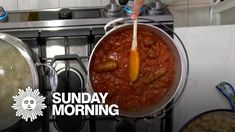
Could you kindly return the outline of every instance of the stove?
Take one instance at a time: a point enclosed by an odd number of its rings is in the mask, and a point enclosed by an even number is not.
[[[130,11],[130,4],[125,6],[120,6],[112,3],[104,7],[76,8],[40,10],[32,11],[8,12],[8,19],[0,23],[0,32],[7,33],[19,38],[23,40],[38,56],[41,62],[53,65],[57,71],[58,77],[58,83],[57,92],[85,92],[85,89],[87,81],[87,66],[89,57],[93,48],[98,41],[105,33],[104,28],[105,24],[116,18],[121,17],[128,19]],[[44,111],[44,116],[31,123],[21,121],[8,130],[12,132],[118,132],[122,131],[135,132],[168,132],[172,131],[172,108],[164,114],[161,113],[157,113],[150,116],[139,118],[128,118],[120,116],[59,116],[55,117],[51,116],[50,98],[45,101],[48,106]],[[139,22],[144,23],[148,23],[161,28],[167,32],[173,37],[173,35],[167,28],[173,30],[173,17],[166,7],[161,8],[161,12],[159,7],[161,3],[151,3],[143,6],[141,14],[139,18]],[[50,92],[47,80],[45,78],[41,83],[40,92],[47,97]]]

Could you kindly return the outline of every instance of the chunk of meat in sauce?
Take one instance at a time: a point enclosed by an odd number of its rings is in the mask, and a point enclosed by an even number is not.
[[[157,51],[152,48],[148,50],[147,54],[148,58],[153,59],[158,57],[158,55]]]
[[[148,90],[150,91],[145,91],[143,94],[143,100],[148,102],[145,103],[150,103],[150,105],[153,101],[154,102],[159,99],[160,96],[158,95],[160,94],[158,90]]]
[[[143,78],[145,83],[149,84],[157,80],[166,74],[167,70],[166,67],[162,67],[157,70],[152,72],[147,72],[144,76]]]
[[[118,65],[117,61],[111,60],[107,60],[109,61],[101,62],[99,63],[94,66],[94,70],[97,72],[107,72],[115,70],[118,66]]]
[[[148,46],[155,44],[156,41],[155,41],[154,37],[150,36],[146,36],[144,39],[144,43],[147,47]]]

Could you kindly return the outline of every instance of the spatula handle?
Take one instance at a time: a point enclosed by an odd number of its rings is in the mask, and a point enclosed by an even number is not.
[[[136,48],[137,46],[137,19],[135,19],[133,25],[133,35],[132,48]]]

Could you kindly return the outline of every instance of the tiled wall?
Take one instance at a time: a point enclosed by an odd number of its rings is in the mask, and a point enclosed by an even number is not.
[[[110,1],[108,0],[0,0],[0,6],[2,6],[7,10],[20,10],[37,9],[53,8],[64,7],[75,7],[94,6],[100,6],[105,5]]]
[[[177,0],[176,2],[172,3],[169,7],[174,16],[175,21],[175,25],[176,27],[195,26],[202,26],[209,25],[211,24],[210,20],[210,16],[209,12],[211,7],[211,0]]]
[[[210,23],[209,14],[210,4],[212,0],[161,0],[167,2],[171,1],[175,1],[168,6],[172,13],[173,13],[175,21],[175,26],[177,27],[194,26],[198,26],[209,25]],[[74,7],[95,6],[103,6],[108,4],[110,0],[0,0],[0,6],[2,6],[7,10],[19,10],[40,9],[51,8],[66,7]],[[144,0],[146,4],[147,3],[155,0]]]

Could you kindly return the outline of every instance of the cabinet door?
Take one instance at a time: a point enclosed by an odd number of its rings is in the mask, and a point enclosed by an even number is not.
[[[13,10],[17,10],[17,0],[0,0],[0,6],[2,6],[5,10],[9,11]]]
[[[58,0],[18,0],[18,6],[19,10],[28,10],[41,9],[54,8],[58,8]]]

